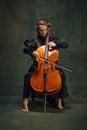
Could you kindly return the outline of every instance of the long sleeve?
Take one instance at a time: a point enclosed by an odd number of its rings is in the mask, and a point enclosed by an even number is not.
[[[63,48],[65,49],[68,48],[68,43],[64,42],[62,42],[56,37],[50,39],[55,43],[56,43],[56,45],[58,49]]]
[[[33,57],[32,52],[36,50],[36,48],[37,48],[34,40],[28,40],[24,41],[25,48],[24,46],[23,52],[26,54],[28,54],[32,57]]]

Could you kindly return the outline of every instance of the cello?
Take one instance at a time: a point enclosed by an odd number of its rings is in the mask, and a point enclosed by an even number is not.
[[[38,50],[36,50],[39,54],[40,55],[36,57],[37,63],[38,61],[38,66],[36,70],[32,73],[30,80],[31,87],[38,93],[44,95],[45,95],[44,111],[46,112],[46,97],[47,95],[51,95],[56,93],[60,91],[62,86],[62,81],[61,77],[60,72],[59,70],[55,69],[56,63],[59,59],[59,53],[57,49],[54,49],[50,48],[48,44],[49,40],[49,35],[47,35],[46,40],[46,45],[42,46],[36,49]]]

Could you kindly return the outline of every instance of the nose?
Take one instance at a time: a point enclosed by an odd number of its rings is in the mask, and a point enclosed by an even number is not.
[[[46,33],[45,29],[42,33],[42,34],[46,34]]]

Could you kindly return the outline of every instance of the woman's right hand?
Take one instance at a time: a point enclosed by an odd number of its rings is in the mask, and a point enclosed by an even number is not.
[[[37,51],[33,51],[33,55],[36,57],[40,55],[39,54]]]

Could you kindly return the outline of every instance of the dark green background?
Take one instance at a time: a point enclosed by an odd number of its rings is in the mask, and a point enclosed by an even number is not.
[[[84,109],[86,109],[86,105],[87,93],[87,78],[87,43],[87,11],[86,6],[87,2],[84,0],[29,0],[0,0],[0,90],[1,104],[1,113],[7,112],[12,107],[13,110],[14,108],[17,103],[17,107],[21,107],[22,97],[22,91],[24,76],[28,69],[31,64],[31,60],[28,56],[23,54],[24,42],[24,40],[31,38],[33,38],[36,36],[35,25],[37,21],[42,19],[51,22],[53,26],[52,33],[54,35],[58,36],[62,41],[66,41],[69,45],[69,48],[64,50],[62,48],[60,51],[60,64],[64,66],[75,70],[74,71],[73,73],[65,71],[67,79],[67,83],[69,92],[69,98],[67,102],[71,104],[72,107],[75,106],[78,112],[79,107],[76,107],[75,104],[78,104],[78,99],[79,101],[79,106],[81,104],[81,111],[83,116],[81,122],[85,120],[86,121],[84,117],[85,113]],[[77,128],[85,130],[85,122],[83,126],[79,123],[81,125],[80,127],[76,125],[75,127],[77,130]],[[8,128],[6,130],[11,127],[10,126],[8,122],[6,127],[2,125],[2,129]],[[68,111],[71,112],[71,113],[70,118],[73,114],[72,111],[74,111],[72,108],[71,110],[67,110],[66,114],[67,116]],[[51,126],[50,130],[56,129],[58,127],[53,127]],[[38,126],[37,128],[35,124],[34,125],[32,130],[36,128],[36,129],[40,127]],[[2,113],[3,121],[6,117],[5,114],[3,115]],[[78,120],[81,115],[77,115],[76,121]],[[19,113],[22,113],[17,111],[17,113],[15,111],[14,115]],[[64,129],[62,128],[64,127],[59,127],[60,130]],[[20,120],[20,115],[22,116],[24,115],[19,114],[19,118]],[[66,126],[64,130],[68,130]],[[18,125],[11,125],[13,126],[11,128]],[[13,112],[9,114],[11,118],[11,115]],[[72,123],[70,122],[69,127]],[[28,127],[26,128],[32,128],[30,127],[26,126]],[[10,107],[9,104],[9,100],[10,102]],[[83,104],[80,103],[86,102]],[[33,117],[34,119],[34,115],[33,113]],[[54,115],[54,119],[56,118]],[[69,130],[71,130],[70,126]],[[7,103],[8,105],[5,104]],[[32,119],[32,114],[31,117]],[[23,123],[23,118],[22,121]],[[22,129],[25,130],[27,129]]]

